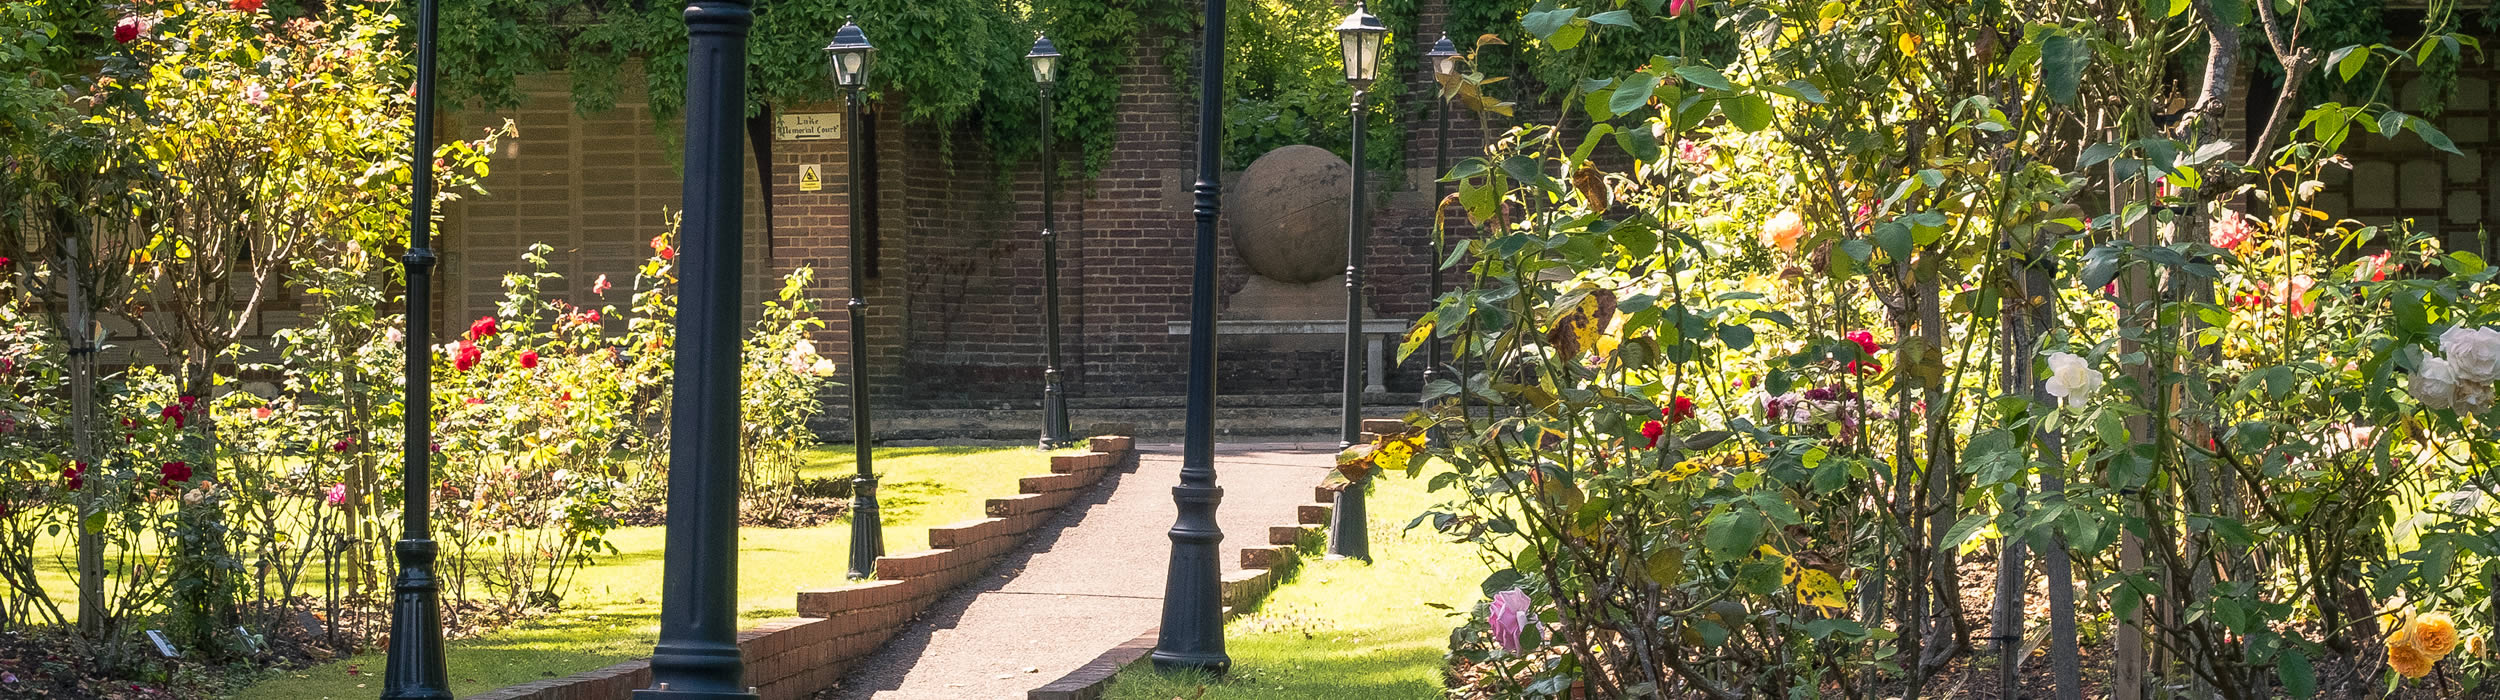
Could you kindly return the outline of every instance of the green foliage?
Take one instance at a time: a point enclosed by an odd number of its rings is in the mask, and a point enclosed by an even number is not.
[[[1297,144],[1318,145],[1346,158],[1350,152],[1350,87],[1344,79],[1341,43],[1333,29],[1348,9],[1331,0],[1257,0],[1232,5],[1228,11],[1228,29],[1224,155],[1228,167],[1241,168],[1275,148]],[[1368,92],[1364,106],[1368,128],[1366,164],[1373,172],[1397,175],[1403,158],[1404,127],[1399,102],[1405,79],[1432,39],[1397,30],[1399,26],[1412,27],[1412,15],[1393,21],[1386,7],[1374,9],[1393,30],[1382,50],[1380,75]]]

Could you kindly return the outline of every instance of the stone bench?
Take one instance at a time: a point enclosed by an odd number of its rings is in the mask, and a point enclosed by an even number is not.
[[[1410,329],[1411,321],[1400,319],[1365,319],[1359,328],[1366,339],[1366,385],[1363,390],[1366,394],[1386,393],[1385,377],[1390,344],[1403,336]],[[1262,336],[1285,335],[1321,335],[1342,337],[1347,325],[1341,320],[1219,320],[1216,335],[1247,335]],[[1176,321],[1167,324],[1168,335],[1188,335],[1192,329],[1189,321]]]

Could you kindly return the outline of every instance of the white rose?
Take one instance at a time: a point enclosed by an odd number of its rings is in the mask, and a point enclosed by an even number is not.
[[[2427,407],[2437,409],[2454,408],[2458,392],[2458,380],[2452,364],[2443,358],[2427,357],[2418,371],[2413,374],[2410,381],[2410,391],[2418,401]]]
[[[2044,383],[2046,391],[2053,396],[2060,398],[2068,408],[2083,408],[2088,400],[2103,384],[2104,374],[2091,368],[2085,359],[2074,354],[2061,352],[2048,355],[2046,359],[2051,373]]]
[[[2450,329],[2441,336],[2440,343],[2443,353],[2454,366],[2456,377],[2469,382],[2488,383],[2500,378],[2500,331],[2489,328],[2466,328],[2461,326]]]
[[[2459,412],[2469,414],[2481,414],[2491,409],[2494,404],[2494,394],[2492,385],[2487,383],[2461,383],[2457,388],[2454,408]]]

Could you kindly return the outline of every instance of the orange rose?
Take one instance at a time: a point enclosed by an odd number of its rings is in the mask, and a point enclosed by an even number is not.
[[[1794,209],[1780,211],[1761,228],[1761,240],[1765,245],[1775,247],[1783,251],[1792,253],[1796,251],[1799,240],[1804,236],[1804,227],[1801,217]]]

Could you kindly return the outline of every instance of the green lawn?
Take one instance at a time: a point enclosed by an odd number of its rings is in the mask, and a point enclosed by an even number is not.
[[[562,676],[648,655],[657,635],[664,527],[621,528],[610,535],[622,554],[605,557],[582,574],[568,598],[568,611],[476,638],[451,641],[448,652],[453,694],[464,696],[512,684]],[[1048,473],[1046,453],[1024,448],[966,447],[919,447],[877,449],[881,505],[887,549],[895,553],[926,548],[926,528],[982,516],[985,499],[1017,493],[1019,477]],[[742,529],[738,605],[747,623],[794,614],[795,590],[842,585],[849,541],[847,521],[803,529]],[[240,691],[237,697],[265,700],[365,699],[379,692],[384,658],[377,651],[312,668],[281,673]],[[845,447],[815,451],[805,476],[837,477],[853,473],[852,451]]]
[[[1434,500],[1423,491],[1429,471],[1413,479],[1393,475],[1380,480],[1368,503],[1373,565],[1349,560],[1307,562],[1257,610],[1228,624],[1226,632],[1233,671],[1219,682],[1197,675],[1160,676],[1143,662],[1117,677],[1107,696],[1113,700],[1258,699],[1436,700],[1445,697],[1442,660],[1450,631],[1482,596],[1477,589],[1484,567],[1471,544],[1450,542],[1427,527],[1403,533],[1405,524]]]

